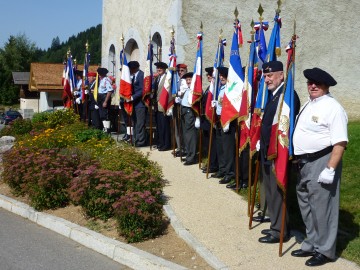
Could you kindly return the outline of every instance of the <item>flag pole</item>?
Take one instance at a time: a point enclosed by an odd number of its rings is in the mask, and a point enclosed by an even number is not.
[[[199,150],[198,148],[199,153],[198,157],[199,169],[201,169],[202,161],[202,150],[203,152],[202,145],[202,130],[200,125],[199,130]],[[201,120],[202,103],[200,98],[199,105],[199,115],[198,115]],[[200,32],[203,33],[203,24],[201,20],[200,28]],[[197,56],[196,59],[195,61],[197,61]]]
[[[215,109],[216,108],[212,107],[212,112],[211,125],[209,142],[208,149],[208,156],[206,172],[206,179],[208,179],[209,170],[210,164],[211,154],[211,150],[212,144],[214,123],[215,113]],[[219,37],[217,54],[218,56],[217,63],[219,62],[220,52],[220,45],[222,41],[222,28],[220,31]],[[216,98],[216,96],[218,81],[218,76],[216,76],[215,81],[214,87],[213,100],[217,99]]]
[[[89,94],[85,95],[85,122],[87,122],[88,118],[88,98]],[[85,62],[87,66],[87,69],[89,69],[89,63],[87,62],[88,58],[88,51],[89,47],[88,40],[85,45],[86,52],[85,55],[84,64]],[[86,81],[88,77],[88,75],[86,71],[85,70],[85,75],[83,79],[83,84],[85,84],[84,80]],[[87,89],[89,91],[88,87]],[[85,68],[85,64],[84,65]],[[85,86],[87,87],[89,86]]]
[[[250,138],[248,143],[249,145],[249,162],[248,191],[248,209],[247,213],[251,220],[253,215],[254,214],[250,214],[250,209],[252,204],[251,199],[252,194],[251,190],[252,176],[252,158],[253,158],[250,152]],[[252,20],[250,24],[251,28],[250,34],[251,36],[251,43],[250,48],[255,41],[254,21]],[[248,77],[249,62],[248,64],[245,73],[245,81],[248,82],[249,78]],[[256,187],[253,190],[254,197],[254,201],[253,204],[255,203]],[[249,50],[249,60],[251,56],[251,47]],[[249,87],[247,82],[245,86],[245,87]],[[250,78],[252,81],[253,83],[253,78]],[[250,95],[250,100],[252,99]],[[248,225],[251,227],[251,224]],[[250,105],[251,107],[251,103],[250,101]],[[250,122],[251,124],[251,120],[250,118]],[[248,114],[251,115],[251,114],[252,113]]]
[[[236,156],[235,163],[236,168],[235,170],[236,188],[237,191],[239,192],[239,153],[239,127],[238,122],[236,119],[235,136],[235,145],[236,149],[235,150],[235,158]],[[237,7],[236,7],[234,11],[235,19],[234,18],[234,23],[237,24],[238,22],[238,15],[239,13]],[[237,29],[234,31],[238,31]],[[240,46],[240,44],[237,45]],[[230,126],[230,123],[229,124]]]
[[[173,124],[172,131],[173,129],[172,136],[172,141],[173,157],[176,158],[176,136],[175,131],[176,127],[180,127],[181,123],[180,118],[180,111],[181,110],[177,109],[177,117],[174,113],[172,116],[172,126]],[[171,49],[171,54],[174,54],[174,56],[176,52],[175,49],[175,40],[174,35],[175,37],[175,31],[173,25],[172,28],[170,32],[171,34],[171,45],[170,51]],[[180,146],[178,146],[180,150],[180,161],[182,160],[181,145],[181,132],[182,131],[178,130],[179,139],[180,143],[179,141]],[[174,75],[176,71],[175,69],[172,77],[172,81],[173,81],[175,77]],[[171,93],[173,89],[172,88],[173,84],[171,81]],[[178,106],[174,104],[173,107]],[[176,90],[176,96],[177,94],[177,88]],[[179,124],[180,122],[180,126]]]
[[[152,104],[151,97],[150,95],[149,110],[149,117],[150,131],[149,145],[150,143],[150,150],[152,150],[152,146],[153,130],[153,120],[152,122],[153,115]],[[152,84],[152,77],[153,79],[152,72],[152,60],[153,54],[152,56],[151,39],[151,33],[149,33],[149,37],[148,50],[150,50],[151,56],[150,66],[151,82],[151,86]]]

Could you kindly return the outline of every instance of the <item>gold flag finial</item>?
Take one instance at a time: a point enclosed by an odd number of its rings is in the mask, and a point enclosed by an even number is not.
[[[277,1],[278,8],[276,10],[276,14],[278,14],[279,15],[281,11],[281,9],[282,1],[280,0]]]
[[[124,36],[122,32],[121,38],[122,39],[120,39],[122,43],[122,47],[124,48]]]
[[[70,55],[71,53],[70,46],[67,51],[67,59]]]
[[[172,39],[173,38],[175,34],[174,26],[172,26],[172,28],[170,32],[171,34]]]
[[[264,11],[261,5],[262,4],[259,4],[258,11],[258,12],[260,16],[259,19],[261,23],[263,19],[262,15]]]
[[[203,30],[203,24],[201,20],[200,29],[201,33]]]
[[[85,49],[86,47],[86,52],[88,52],[89,46],[88,40],[87,42],[86,40]]]
[[[254,28],[255,24],[253,18],[250,24],[251,28],[250,35],[251,33],[251,41],[254,42],[254,38],[255,32]]]
[[[236,7],[234,11],[235,19],[237,19],[239,14],[237,7]]]

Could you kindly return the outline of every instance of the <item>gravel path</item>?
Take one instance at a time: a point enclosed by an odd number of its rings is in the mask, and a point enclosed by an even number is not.
[[[252,230],[248,230],[247,201],[233,191],[226,189],[225,185],[218,184],[218,180],[213,178],[206,179],[205,175],[198,169],[198,165],[184,166],[178,158],[173,158],[171,151],[160,152],[155,149],[151,151],[147,148],[140,149],[145,153],[150,151],[150,158],[161,165],[165,177],[169,182],[164,191],[169,198],[169,202],[177,217],[189,232],[230,269],[265,269],[269,270],[294,269],[311,269],[304,264],[307,258],[295,258],[290,255],[291,251],[300,248],[294,237],[283,245],[284,256],[278,257],[279,244],[260,244],[257,239],[262,236],[260,231],[268,227],[270,223],[258,224],[253,222],[255,226]],[[340,258],[336,262],[326,264],[316,269],[338,269],[356,270],[360,269],[356,264]]]

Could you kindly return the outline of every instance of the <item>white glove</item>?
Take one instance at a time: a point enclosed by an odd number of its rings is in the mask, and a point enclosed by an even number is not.
[[[76,103],[79,104],[81,103],[81,98],[79,97],[77,98],[76,99]]]
[[[181,98],[179,97],[175,97],[175,103],[179,104],[181,102]]]
[[[223,128],[223,132],[227,133],[229,130],[229,124],[225,125]]]
[[[75,91],[73,92],[74,96],[76,96],[80,93],[77,91]]]
[[[166,113],[167,116],[172,116],[173,114],[173,108],[170,108]]]
[[[212,100],[211,103],[211,107],[213,108],[217,106],[218,104],[219,103],[215,100]]]
[[[196,129],[200,128],[200,118],[198,117],[196,117],[195,124],[195,128],[198,128]]]
[[[97,111],[99,109],[98,105],[95,104],[94,107]]]
[[[86,95],[90,93],[89,92],[88,90],[85,90],[85,93]]]
[[[332,184],[334,179],[335,174],[335,170],[333,168],[329,169],[327,166],[320,174],[318,179],[317,182],[320,183],[328,184]]]
[[[260,150],[260,140],[258,140],[256,144],[256,151],[259,152]]]

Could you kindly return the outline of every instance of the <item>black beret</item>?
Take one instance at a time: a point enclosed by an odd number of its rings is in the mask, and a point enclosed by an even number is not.
[[[272,72],[283,71],[283,66],[282,62],[278,61],[270,61],[268,62],[263,64],[262,69],[263,69],[263,73],[268,73]]]
[[[315,67],[316,68],[311,69],[307,69],[303,71],[304,76],[310,81],[321,83],[328,86],[334,86],[338,83],[336,81],[330,74],[323,70]]]
[[[192,78],[194,73],[193,72],[189,72],[185,74],[180,78],[186,79],[187,78]]]
[[[158,62],[154,64],[157,68],[166,69],[168,68],[168,65],[166,63],[162,62]]]
[[[108,72],[109,71],[105,68],[98,68],[97,71],[100,76],[106,76]]]
[[[128,67],[131,69],[135,68],[139,68],[140,66],[138,61],[132,61],[128,62]]]
[[[219,74],[227,78],[228,76],[228,68],[226,67],[219,67],[217,68],[219,73]]]
[[[83,75],[83,71],[79,70],[76,70],[75,73],[75,75],[81,76],[82,78]]]
[[[205,67],[205,71],[208,73],[206,74],[212,76],[213,72],[213,67],[207,67],[206,69]]]

